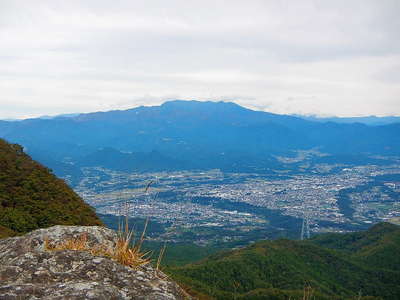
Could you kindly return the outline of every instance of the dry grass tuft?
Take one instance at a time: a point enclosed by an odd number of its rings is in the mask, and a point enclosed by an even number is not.
[[[59,243],[53,243],[46,239],[45,240],[45,249],[52,251],[71,250],[88,252],[96,256],[104,256],[112,259],[122,264],[130,267],[134,269],[149,264],[151,261],[150,256],[150,252],[142,252],[141,248],[145,239],[145,235],[149,222],[149,218],[146,218],[143,231],[138,240],[134,243],[134,235],[132,230],[129,230],[129,218],[130,204],[126,201],[123,210],[124,210],[125,220],[118,223],[118,239],[114,248],[110,249],[103,245],[99,244],[92,246],[88,246],[88,240],[87,233],[83,233],[79,237],[68,239]],[[156,270],[157,272],[159,270],[161,261],[165,251],[166,245],[164,244],[157,261]],[[145,194],[154,182],[154,181],[150,181],[145,188]]]
[[[108,253],[112,259],[113,259],[124,265],[129,266],[132,268],[136,268],[140,266],[146,265],[150,263],[149,252],[144,253],[140,251],[141,243],[134,244],[132,247],[131,245],[133,233],[130,231],[121,235],[120,236],[116,244],[116,246],[111,253]]]
[[[142,253],[140,250],[140,244],[132,245],[133,231],[124,232],[120,231],[118,234],[118,239],[114,248],[108,248],[104,245],[100,244],[89,246],[88,243],[87,233],[82,233],[79,237],[68,239],[60,243],[53,243],[47,239],[45,241],[45,246],[47,250],[54,251],[70,250],[79,251],[85,251],[97,256],[104,256],[112,259],[122,264],[130,267],[134,269],[146,265],[150,263],[149,253]]]
[[[156,269],[157,271],[160,270],[160,265],[166,249],[166,243],[164,243],[164,245],[159,254],[156,265]]]
[[[47,239],[45,239],[45,245],[46,249],[55,251],[68,250],[82,251],[86,251],[88,250],[87,243],[87,235],[88,234],[84,233],[79,236],[80,237],[68,239],[63,242],[59,244],[53,244]]]

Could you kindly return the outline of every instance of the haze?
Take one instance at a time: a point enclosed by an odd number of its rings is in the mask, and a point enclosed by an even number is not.
[[[400,115],[400,2],[396,0],[366,1],[146,1],[35,1],[1,0],[0,8],[0,119],[19,118],[66,113],[130,108],[141,105],[156,105],[172,99],[222,100],[232,101],[249,108],[288,114],[313,114],[327,116]]]

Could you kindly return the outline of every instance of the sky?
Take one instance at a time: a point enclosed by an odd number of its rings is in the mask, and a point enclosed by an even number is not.
[[[0,119],[24,118],[45,115],[125,109],[143,105],[157,105],[173,99],[231,101],[249,108],[277,113],[328,116],[400,115],[400,0],[253,1],[207,1],[166,1],[40,0],[35,1],[17,0],[0,0]]]

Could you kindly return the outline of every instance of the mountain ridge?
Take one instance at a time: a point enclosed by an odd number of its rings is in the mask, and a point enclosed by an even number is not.
[[[335,117],[337,116],[329,117],[322,117],[310,115],[297,115],[293,115],[310,121],[324,122],[347,123],[361,123],[367,125],[373,126],[386,125],[400,122],[400,116],[379,116],[371,115],[367,116],[351,117]]]
[[[395,247],[391,253],[385,249],[393,233],[400,237],[400,226],[386,223],[380,223],[363,232],[344,234],[322,234],[314,239],[303,241],[283,240],[261,241],[241,249],[214,254],[199,262],[180,267],[173,267],[168,270],[176,280],[192,287],[194,294],[198,293],[207,295],[212,299],[286,299],[290,297],[301,300],[305,287],[312,289],[315,299],[364,299],[361,295],[368,299],[397,299],[400,295],[400,269],[396,261],[389,265],[400,246],[400,239],[393,241]],[[352,237],[357,236],[369,240],[369,256],[365,257],[362,251],[346,249],[346,245],[352,243]],[[330,247],[320,246],[320,242],[326,239],[330,240]],[[349,242],[344,245],[343,240]]]
[[[61,165],[67,160],[73,164],[82,163],[82,158],[98,151],[102,148],[112,147],[118,151],[147,154],[156,151],[172,161],[184,161],[181,167],[190,169],[219,168],[228,171],[252,171],[250,161],[261,161],[258,171],[264,172],[282,164],[273,157],[277,155],[291,155],[294,151],[316,149],[329,155],[347,154],[360,155],[379,155],[383,156],[400,155],[400,124],[393,124],[378,126],[369,126],[362,124],[347,124],[314,122],[291,116],[251,110],[230,102],[207,102],[178,100],[165,103],[159,106],[141,107],[124,110],[83,114],[66,118],[44,119],[31,119],[18,122],[0,122],[0,136],[24,146],[29,153],[46,153],[47,158],[57,162],[54,167],[57,174],[62,174],[57,169],[67,169],[71,166]]]
[[[38,228],[47,227],[58,224],[71,225],[102,225],[102,223],[95,214],[94,209],[85,203],[63,180],[59,179],[54,175],[47,168],[32,160],[29,156],[25,154],[21,146],[14,144],[10,144],[0,138],[0,237],[18,234],[25,233]]]

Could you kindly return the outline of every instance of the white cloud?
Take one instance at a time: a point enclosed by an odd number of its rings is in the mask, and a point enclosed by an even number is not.
[[[334,115],[400,115],[400,93],[397,70],[400,63],[400,20],[396,14],[400,8],[400,2],[395,0],[369,1],[170,1],[64,1],[46,0],[31,2],[15,0],[2,0],[0,6],[0,118],[22,117],[38,115],[103,110],[157,104],[169,98],[231,100],[248,107],[264,109],[280,113],[300,113]]]

